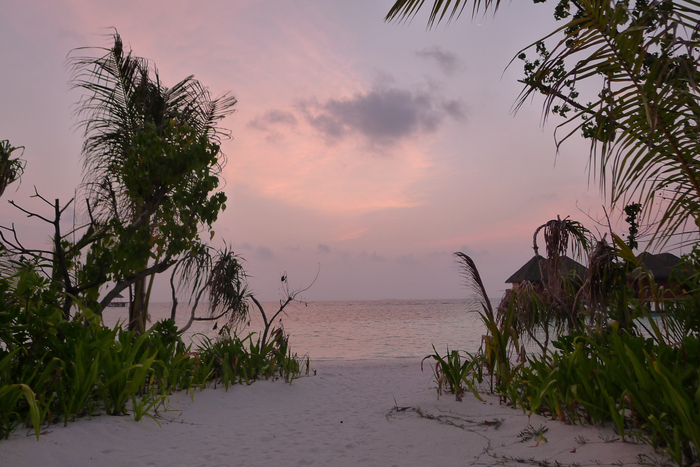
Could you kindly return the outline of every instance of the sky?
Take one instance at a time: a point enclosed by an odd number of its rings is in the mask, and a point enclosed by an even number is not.
[[[518,60],[507,66],[520,50],[554,29],[550,5],[515,2],[503,5],[497,14],[471,18],[468,13],[452,24],[427,30],[425,14],[407,23],[385,23],[392,0],[235,0],[167,1],[43,0],[4,1],[0,24],[0,139],[25,148],[26,170],[19,187],[11,186],[0,201],[0,224],[14,224],[25,244],[47,243],[52,227],[22,214],[7,203],[8,199],[51,216],[51,207],[32,197],[35,189],[47,200],[69,201],[82,182],[81,131],[73,111],[81,92],[70,88],[66,58],[75,47],[111,47],[114,27],[135,55],[153,60],[166,87],[192,74],[216,96],[228,91],[237,98],[236,111],[221,123],[234,137],[221,145],[227,157],[222,186],[229,199],[215,226],[214,245],[228,244],[244,258],[251,290],[265,301],[283,297],[280,278],[286,272],[292,291],[314,285],[300,296],[306,300],[442,299],[468,297],[452,252],[463,251],[475,260],[490,296],[500,298],[507,285],[503,282],[532,256],[532,234],[538,226],[559,215],[581,220],[592,230],[597,226],[585,216],[600,217],[605,200],[588,171],[588,143],[573,137],[557,152],[554,135],[558,121],[553,117],[543,123],[541,98],[528,101],[514,116],[513,107],[521,90],[522,66]],[[156,287],[155,300],[169,300],[165,277]],[[99,55],[99,51],[82,50],[81,54]]]

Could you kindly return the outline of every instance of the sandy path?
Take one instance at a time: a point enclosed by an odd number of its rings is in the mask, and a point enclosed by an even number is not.
[[[419,361],[397,359],[381,361],[331,361],[312,364],[318,374],[297,380],[290,386],[282,382],[261,381],[249,386],[234,386],[227,393],[222,388],[195,393],[194,402],[185,394],[171,396],[170,411],[160,415],[161,428],[150,419],[135,423],[132,418],[102,416],[70,424],[51,427],[38,441],[23,430],[14,433],[8,441],[0,441],[0,467],[47,466],[289,466],[306,465],[329,466],[460,466],[464,465],[529,464],[540,462],[586,465],[634,465],[640,454],[664,460],[648,446],[621,442],[611,430],[566,425],[535,416],[530,421],[532,428],[547,427],[546,442],[532,439],[523,443],[518,435],[528,427],[528,418],[521,411],[500,406],[494,398],[483,404],[468,394],[461,403],[449,395],[437,399],[430,373],[421,373]],[[392,410],[397,405],[405,410]]]

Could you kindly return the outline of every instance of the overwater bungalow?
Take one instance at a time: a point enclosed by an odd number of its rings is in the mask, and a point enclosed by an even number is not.
[[[504,282],[512,284],[514,291],[519,287],[521,283],[527,281],[531,283],[536,287],[542,283],[542,277],[537,256],[534,256]],[[581,283],[583,282],[588,273],[588,269],[581,264],[567,256],[560,257],[560,267],[565,276]],[[541,256],[538,257],[544,262],[543,269],[544,275],[548,274],[546,262],[546,259]]]
[[[637,257],[639,263],[651,272],[657,285],[661,285],[668,286],[673,270],[680,265],[681,259],[678,257],[670,253],[664,253],[654,254],[646,252],[642,252]]]
[[[116,298],[110,302],[107,306],[110,307],[118,307],[123,308],[121,307],[126,307],[127,303],[128,302],[124,300],[124,297],[120,294],[118,294]]]
[[[654,254],[646,252],[642,252],[637,257],[640,264],[650,272],[655,282],[658,287],[663,287],[664,291],[663,298],[668,299],[678,298],[682,291],[677,290],[679,286],[669,283],[675,269],[682,263],[680,258],[670,253],[664,253]],[[632,283],[639,294],[648,285],[642,278],[641,281],[638,274],[632,277]]]

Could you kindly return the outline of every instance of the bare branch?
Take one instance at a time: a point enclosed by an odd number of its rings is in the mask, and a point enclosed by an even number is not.
[[[23,212],[30,218],[35,217],[40,219],[47,223],[51,224],[54,223],[50,220],[42,216],[35,213],[33,213],[23,208],[17,204],[12,200],[11,200],[9,201],[8,201],[11,205]]]
[[[161,273],[176,263],[169,256],[159,263],[157,263],[150,267],[137,272],[129,276],[115,285],[115,286],[100,302],[100,312],[122,291],[140,279],[150,276],[152,274]]]

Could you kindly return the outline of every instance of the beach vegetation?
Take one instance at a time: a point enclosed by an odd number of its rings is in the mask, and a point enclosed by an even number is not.
[[[201,336],[200,350],[198,354],[211,381],[217,384],[223,384],[227,390],[231,384],[245,384],[249,385],[255,380],[261,378],[281,378],[290,383],[301,374],[308,374],[309,368],[307,359],[304,371],[304,359],[292,354],[289,345],[289,336],[280,328],[274,331],[269,341],[263,343],[262,336],[256,333],[249,333],[244,338],[239,337],[235,329],[226,326],[216,339],[212,339],[206,336]]]
[[[700,291],[698,244],[667,287],[655,283],[654,276],[635,256],[640,224],[651,225],[650,246],[663,246],[689,226],[696,233],[700,225],[699,116],[700,38],[698,31],[700,12],[697,2],[680,0],[656,1],[556,0],[550,10],[558,23],[554,30],[523,48],[513,59],[523,61],[523,89],[515,104],[516,110],[534,95],[544,96],[543,119],[560,118],[555,134],[557,147],[577,135],[589,141],[589,174],[599,182],[613,209],[623,206],[630,227],[627,243],[613,233],[596,239],[567,219],[556,219],[543,226],[548,258],[540,261],[542,284],[521,284],[505,298],[496,314],[487,312],[488,299],[479,293],[480,279],[472,262],[457,254],[470,287],[475,288],[482,306],[479,310],[490,334],[489,346],[495,351],[496,365],[484,356],[489,369],[497,375],[496,393],[531,413],[541,413],[566,422],[612,423],[622,438],[638,438],[666,451],[678,465],[699,462],[700,436],[698,315]],[[498,0],[448,1],[396,0],[386,20],[408,20],[427,7],[429,26],[452,21],[468,9],[474,15],[495,12],[502,3]],[[577,245],[588,261],[588,275],[577,278],[566,277],[556,264],[568,248]],[[524,338],[535,341],[541,351],[522,358],[519,345]],[[506,327],[513,329],[515,339],[500,340]],[[533,242],[536,256],[538,229]],[[662,314],[651,315],[651,306]]]
[[[163,85],[154,64],[127,51],[115,30],[112,47],[99,49],[96,56],[76,56],[89,48],[75,50],[69,61],[73,74],[72,84],[84,93],[76,108],[84,133],[84,223],[72,226],[67,233],[63,217],[69,209],[77,210],[76,200],[50,202],[35,189],[34,197],[42,201],[51,214],[35,213],[11,201],[21,212],[50,226],[52,244],[46,249],[25,246],[15,227],[0,227],[0,439],[7,438],[16,427],[27,426],[38,436],[46,426],[101,414],[116,416],[132,414],[136,421],[148,416],[157,421],[159,411],[167,407],[171,393],[215,387],[254,381],[263,378],[293,380],[308,371],[309,357],[298,357],[289,347],[289,336],[274,321],[301,291],[290,293],[278,312],[265,322],[264,333],[238,337],[235,326],[248,318],[249,300],[259,304],[247,287],[243,259],[226,246],[220,250],[205,244],[215,236],[211,226],[225,206],[226,196],[218,188],[225,159],[219,144],[229,134],[217,125],[231,111],[236,99],[227,94],[216,97],[191,76],[168,88]],[[174,301],[170,318],[148,327],[148,306],[155,276],[170,270]],[[23,174],[25,164],[9,141],[0,141],[0,193]],[[226,320],[217,339],[203,338],[199,345],[183,343],[183,333],[195,320]],[[102,315],[109,303],[122,292],[129,292],[129,321],[110,327],[103,326]],[[178,310],[177,291],[187,295],[190,306],[187,324],[179,329],[175,320]],[[202,300],[208,304],[202,317],[194,314]]]
[[[66,320],[47,279],[28,266],[9,276],[0,277],[4,292],[4,306],[0,314],[0,400],[0,438],[5,438],[18,426],[30,426],[37,434],[47,425],[105,413],[111,415],[125,415],[131,413],[137,421],[145,416],[154,418],[157,410],[168,405],[169,397],[174,391],[187,391],[193,393],[197,389],[223,384],[227,390],[231,384],[250,383],[258,379],[283,378],[289,382],[303,374],[304,363],[308,373],[308,362],[291,351],[288,336],[276,329],[265,346],[260,345],[261,338],[252,333],[242,339],[228,328],[214,341],[205,338],[199,346],[185,346],[181,338],[182,334],[170,320],[160,321],[142,334],[122,329],[120,325],[110,328],[104,328],[98,315],[85,308],[77,318]]]
[[[248,290],[246,279],[247,275],[243,267],[243,259],[226,246],[221,249],[214,249],[207,245],[200,244],[174,266],[170,279],[172,306],[170,320],[174,325],[179,305],[178,292],[189,290],[188,304],[190,308],[188,321],[180,330],[187,331],[195,321],[215,321],[224,317],[228,325],[234,327],[247,319],[249,312],[248,300],[253,296]],[[206,298],[206,310],[203,316],[197,314],[202,298]]]
[[[423,363],[428,359],[432,359],[436,362],[433,368],[435,380],[438,384],[436,388],[439,396],[444,392],[454,394],[457,401],[461,401],[466,389],[469,390],[477,399],[481,400],[477,390],[478,386],[483,380],[483,373],[480,359],[472,355],[465,351],[454,350],[450,351],[449,348],[444,356],[437,351],[433,345],[433,354],[425,357],[421,362],[421,371],[423,371]]]
[[[316,276],[308,286],[297,289],[290,289],[288,280],[288,276],[286,272],[282,274],[281,281],[285,298],[279,302],[279,306],[276,312],[269,317],[268,316],[262,304],[257,300],[253,294],[250,295],[250,300],[253,302],[260,313],[263,320],[264,327],[261,339],[261,345],[266,345],[268,337],[274,329],[276,319],[282,314],[286,314],[285,309],[292,303],[297,302],[307,304],[298,298],[302,293],[310,289],[316,281],[320,272],[320,263]]]
[[[94,233],[90,241],[84,272],[114,283],[113,287],[99,302],[101,309],[128,287],[130,298],[129,328],[141,332],[145,331],[150,297],[155,275],[168,269],[201,245],[200,230],[208,230],[213,238],[212,224],[225,207],[226,195],[216,190],[225,158],[220,148],[220,140],[229,133],[217,127],[218,122],[233,111],[237,99],[227,94],[215,97],[191,75],[170,87],[164,86],[155,64],[126,50],[119,34],[115,32],[113,47],[98,49],[77,49],[68,60],[73,72],[72,85],[84,93],[76,108],[85,137],[83,146],[84,176],[83,188],[86,194],[86,207]],[[95,51],[99,56],[78,56],[86,50]]]
[[[4,193],[7,186],[20,179],[21,175],[23,174],[26,162],[18,157],[13,157],[13,153],[25,149],[22,147],[15,147],[10,144],[9,140],[2,140],[0,143],[0,197]]]
[[[700,296],[700,268],[697,245],[692,254],[685,257],[668,289],[657,285],[652,274],[634,256],[628,246],[620,237],[614,236],[615,243],[612,247],[602,240],[588,243],[595,246],[589,250],[589,274],[579,288],[563,287],[569,297],[561,303],[577,303],[576,308],[558,308],[547,286],[529,287],[527,294],[508,293],[506,306],[502,303],[498,313],[489,312],[489,300],[483,295],[476,294],[481,315],[489,333],[487,344],[495,354],[496,364],[492,363],[484,352],[476,354],[473,361],[495,374],[497,383],[491,390],[510,404],[521,407],[526,413],[546,415],[566,423],[611,423],[622,438],[645,441],[664,451],[679,464],[697,462],[700,430],[700,373],[700,348],[697,303]],[[567,326],[552,326],[556,330],[546,351],[523,354],[522,346],[534,332],[524,330],[537,322],[530,315],[533,295],[549,310],[553,322],[557,313],[563,313]],[[462,253],[456,253],[468,286],[479,291],[482,286],[474,261]],[[510,329],[514,336],[509,342],[502,339],[505,329]],[[650,303],[663,310],[662,314],[651,314]],[[557,255],[557,250],[548,248],[548,255]],[[596,260],[603,254],[605,261]]]
[[[230,133],[218,127],[218,122],[233,111],[236,99],[227,94],[213,98],[207,89],[191,76],[170,87],[164,87],[154,63],[126,50],[119,34],[115,30],[113,47],[77,49],[68,60],[73,73],[72,85],[84,92],[76,111],[85,135],[83,147],[84,181],[80,189],[85,204],[80,207],[74,198],[66,202],[50,201],[35,190],[35,196],[46,204],[51,214],[30,211],[13,202],[14,206],[27,215],[51,225],[51,249],[25,248],[15,227],[3,227],[2,240],[8,255],[30,258],[50,275],[53,289],[61,295],[64,318],[68,320],[80,302],[98,314],[124,291],[129,293],[129,329],[144,333],[148,319],[148,305],[155,277],[206,248],[200,234],[205,230],[213,238],[212,224],[225,208],[226,195],[218,190],[220,173],[226,161],[219,144]],[[83,207],[85,221],[64,232],[62,218],[67,210]],[[19,159],[9,159],[12,175],[17,178],[24,166]],[[6,160],[15,148],[3,143],[3,156]],[[86,50],[97,51],[98,56],[78,56]]]

